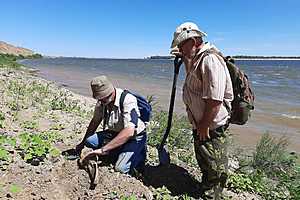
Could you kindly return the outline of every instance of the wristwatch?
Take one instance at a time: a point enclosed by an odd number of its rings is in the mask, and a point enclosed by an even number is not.
[[[108,151],[106,151],[102,148],[99,149],[101,154],[104,154]]]

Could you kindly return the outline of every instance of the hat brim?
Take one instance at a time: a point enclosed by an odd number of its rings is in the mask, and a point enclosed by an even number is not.
[[[100,100],[103,99],[107,97],[112,93],[113,93],[114,89],[114,88],[111,84],[111,86],[107,88],[104,90],[100,91],[93,89],[93,88],[92,86],[93,98]]]
[[[207,35],[207,34],[201,31],[197,31],[196,30],[188,32],[183,32],[179,34],[174,34],[174,36],[175,36],[173,40],[172,39],[171,49],[178,47],[178,45],[186,40],[191,38],[194,37],[206,37]]]

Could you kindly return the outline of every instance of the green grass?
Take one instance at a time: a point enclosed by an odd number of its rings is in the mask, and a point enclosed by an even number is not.
[[[229,180],[227,185],[228,189],[238,193],[243,191],[257,194],[268,200],[279,199],[289,199],[293,200],[300,199],[300,166],[298,156],[294,153],[289,153],[287,149],[288,145],[288,140],[284,137],[276,139],[269,134],[263,134],[263,135],[257,145],[255,150],[252,154],[248,152],[239,151],[238,156],[240,168],[229,176]],[[178,159],[197,168],[197,163],[194,155],[192,135],[189,131],[192,128],[186,118],[174,115],[173,120],[173,124],[169,138],[169,150],[172,154],[176,154]],[[166,129],[167,125],[167,112],[154,112],[153,116],[148,128],[149,137],[148,144],[152,146],[159,144]],[[160,188],[155,193],[157,199],[167,199],[171,198],[166,189]]]
[[[50,127],[50,130],[61,130],[65,129],[65,125],[61,123],[54,123],[56,124],[52,124]]]
[[[5,119],[5,115],[1,110],[0,112],[0,121],[4,121]]]
[[[22,59],[33,59],[42,58],[42,55],[40,54],[34,54],[29,56],[25,56],[21,55],[17,56],[12,54],[0,54],[0,68],[6,68],[19,69],[22,65],[16,62],[17,60]]]
[[[38,122],[34,121],[24,121],[21,126],[22,128],[27,129],[36,130],[38,127]]]
[[[279,171],[283,170],[287,170],[293,165],[295,161],[287,152],[288,141],[287,138],[283,137],[277,140],[274,138],[270,136],[271,135],[267,133],[265,134],[264,134],[259,142],[256,147],[256,151],[254,152],[253,157],[252,165],[256,168],[260,169],[264,171],[269,175],[276,175]]]
[[[192,129],[191,125],[188,120],[185,116],[180,116],[175,113],[174,112],[172,121],[172,125],[168,139],[167,143],[169,152],[170,152],[172,157],[188,164],[192,166],[197,167],[197,162],[195,158],[193,146],[193,142]],[[164,134],[167,128],[168,113],[164,111],[154,111],[150,122],[147,128],[148,137],[148,141],[147,141],[150,146],[155,147],[160,144]]]
[[[0,169],[5,170],[10,163],[11,163],[13,159],[12,158],[11,149],[14,149],[16,146],[16,139],[8,136],[2,135],[0,135]]]
[[[19,137],[20,143],[18,147],[20,153],[22,157],[26,162],[30,162],[34,160],[37,160],[38,162],[43,161],[46,157],[48,155],[55,157],[57,157],[60,153],[58,149],[53,146],[54,143],[58,141],[61,137],[57,132],[45,132],[37,134],[27,133],[29,132],[25,132],[19,135]]]
[[[164,186],[160,188],[156,188],[153,192],[153,195],[154,199],[159,200],[170,200],[175,199],[171,196],[171,192]]]
[[[11,193],[16,194],[22,191],[22,187],[20,186],[15,184],[11,184],[9,190]]]
[[[52,145],[57,142],[62,140],[62,136],[58,133],[54,131],[48,131],[37,134],[28,133],[24,132],[25,133],[20,134],[18,138],[14,138],[7,136],[0,135],[0,169],[5,170],[12,161],[12,153],[11,155],[12,150],[19,152],[22,157],[25,161],[30,162],[34,159],[41,161],[48,155],[54,157],[60,156],[60,151]]]
[[[5,118],[5,114],[1,111],[0,112],[0,128],[4,128],[5,127],[4,122]]]
[[[284,137],[276,139],[266,132],[261,138],[256,147],[256,149],[251,158],[246,160],[241,160],[240,163],[243,163],[242,167],[237,171],[230,175],[228,186],[231,189],[237,192],[246,191],[259,194],[265,199],[269,200],[276,199],[291,199],[293,200],[300,199],[300,166],[297,162],[297,155],[293,153],[289,153],[287,150],[288,142]]]
[[[131,195],[129,196],[123,196],[122,195],[121,200],[138,200],[138,199],[135,195]]]
[[[16,60],[20,58],[17,56],[12,55],[8,54],[0,54],[0,68],[4,68],[4,67],[8,68],[12,68],[17,69],[21,67],[22,65],[17,63]]]
[[[193,141],[192,139],[192,135],[189,131],[191,130],[191,126],[186,117],[182,116],[179,116],[174,113],[172,123],[172,125],[168,139],[168,143],[171,148],[177,147],[178,148],[189,149],[190,145]],[[155,146],[160,143],[165,132],[167,127],[168,113],[164,111],[157,111],[159,112],[154,112],[150,123],[147,131],[149,135],[148,144],[152,146]]]
[[[17,114],[22,109],[26,109],[33,106],[38,108],[42,106],[45,111],[49,110],[60,110],[65,111],[70,113],[74,113],[79,116],[85,117],[91,114],[80,107],[79,101],[73,100],[70,95],[63,91],[58,92],[51,89],[49,83],[45,83],[35,80],[21,81],[23,80],[9,80],[7,84],[7,93],[9,97],[10,97],[6,103],[11,110]]]

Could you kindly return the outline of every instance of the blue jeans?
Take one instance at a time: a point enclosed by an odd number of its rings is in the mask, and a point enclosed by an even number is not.
[[[134,168],[135,169],[138,170],[144,166],[145,164],[147,147],[146,146],[147,137],[146,133],[144,133],[139,135],[134,138],[129,140],[124,144],[120,147],[116,149],[111,152],[112,156],[117,156],[117,160],[115,164],[115,169],[121,173],[125,173],[132,172]],[[98,132],[92,135],[86,139],[85,145],[90,148],[94,149],[98,149],[105,145],[108,142],[113,139],[116,134],[106,130],[104,131]]]

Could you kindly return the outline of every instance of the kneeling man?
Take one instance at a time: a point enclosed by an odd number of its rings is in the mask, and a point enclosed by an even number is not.
[[[76,147],[77,152],[81,152],[84,146],[94,149],[87,154],[80,160],[83,162],[94,156],[101,156],[106,155],[115,159],[115,169],[120,172],[125,173],[130,173],[134,171],[143,169],[146,157],[146,141],[147,139],[145,122],[140,119],[140,114],[136,97],[130,93],[127,93],[123,99],[123,105],[120,105],[120,99],[124,90],[119,88],[115,88],[106,76],[97,76],[91,82],[91,87],[93,94],[93,96],[97,101],[94,112],[94,116],[90,122],[84,137],[80,143]],[[96,131],[101,121],[103,126],[103,131],[97,132]]]

